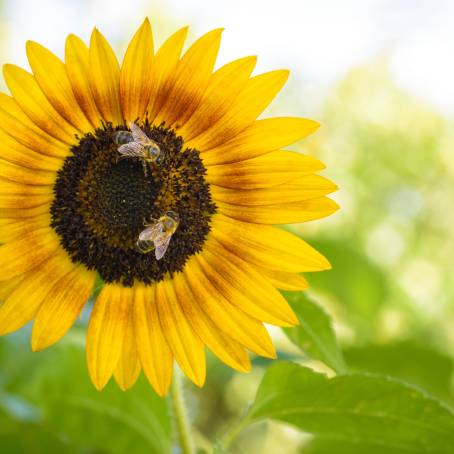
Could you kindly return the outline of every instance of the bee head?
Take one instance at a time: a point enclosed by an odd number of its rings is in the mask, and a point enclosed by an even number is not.
[[[179,214],[174,211],[167,211],[165,215],[173,219],[174,221],[179,222]]]
[[[156,162],[160,156],[161,155],[161,151],[158,145],[156,144],[151,144],[153,145],[148,145],[144,146],[146,153],[146,160],[152,162]]]

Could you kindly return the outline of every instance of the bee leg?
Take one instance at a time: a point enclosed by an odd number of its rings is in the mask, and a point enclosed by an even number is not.
[[[153,174],[154,164],[153,162],[147,161],[147,164],[151,174]]]
[[[145,160],[142,160],[142,165],[144,174],[147,178],[148,174],[148,169],[147,164]]]

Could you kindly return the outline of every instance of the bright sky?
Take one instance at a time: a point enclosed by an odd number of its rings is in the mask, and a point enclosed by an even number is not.
[[[291,68],[294,77],[302,78],[308,85],[325,86],[334,83],[351,68],[380,54],[390,55],[394,79],[401,87],[431,104],[444,113],[454,115],[454,1],[448,0],[192,0],[130,0],[123,2],[112,0],[6,0],[2,20],[7,26],[6,36],[2,37],[3,54],[0,63],[11,62],[26,66],[24,46],[27,39],[34,39],[62,56],[65,36],[71,31],[87,39],[93,26],[97,25],[110,41],[121,43],[130,36],[147,14],[156,25],[159,43],[175,26],[190,24],[192,28],[192,37],[218,26],[226,28],[220,58],[222,62],[248,54],[259,54],[259,71],[280,67]]]

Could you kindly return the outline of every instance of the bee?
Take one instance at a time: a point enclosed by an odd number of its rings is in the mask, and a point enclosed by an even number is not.
[[[114,136],[114,142],[119,145],[118,150],[122,158],[140,158],[145,176],[148,174],[147,164],[149,165],[158,161],[161,156],[161,151],[159,145],[145,134],[139,126],[132,122],[129,125],[131,131],[117,131]]]
[[[159,260],[164,256],[166,252],[173,234],[174,234],[179,224],[179,218],[178,214],[172,211],[168,211],[157,220],[152,218],[149,223],[144,223],[146,227],[139,235],[136,245],[139,252],[145,254],[154,250],[156,259]]]

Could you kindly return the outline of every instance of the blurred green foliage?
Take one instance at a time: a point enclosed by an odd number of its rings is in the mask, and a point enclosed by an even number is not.
[[[161,453],[170,451],[171,427],[166,401],[158,397],[143,377],[129,393],[122,392],[114,383],[110,383],[102,393],[95,390],[88,376],[85,364],[84,344],[81,340],[82,333],[77,330],[55,348],[36,354],[27,354],[28,340],[21,332],[9,341],[2,340],[0,357],[2,384],[0,395],[0,434],[4,434],[9,449],[2,452],[14,453],[27,452],[123,453],[128,451],[132,453]],[[2,450],[6,448],[2,437]]]
[[[452,236],[453,214],[448,208],[454,201],[454,139],[451,122],[395,87],[389,74],[386,58],[379,58],[369,64],[353,70],[328,98],[322,114],[322,131],[309,142],[309,149],[320,156],[328,166],[327,172],[341,188],[337,196],[342,208],[340,212],[325,222],[300,229],[304,236],[313,236],[315,245],[329,257],[333,265],[332,272],[309,275],[310,282],[325,298],[336,317],[351,333],[346,342],[382,342],[395,339],[417,338],[452,355],[454,344],[451,327],[454,321],[453,292],[450,263],[454,248]]]

